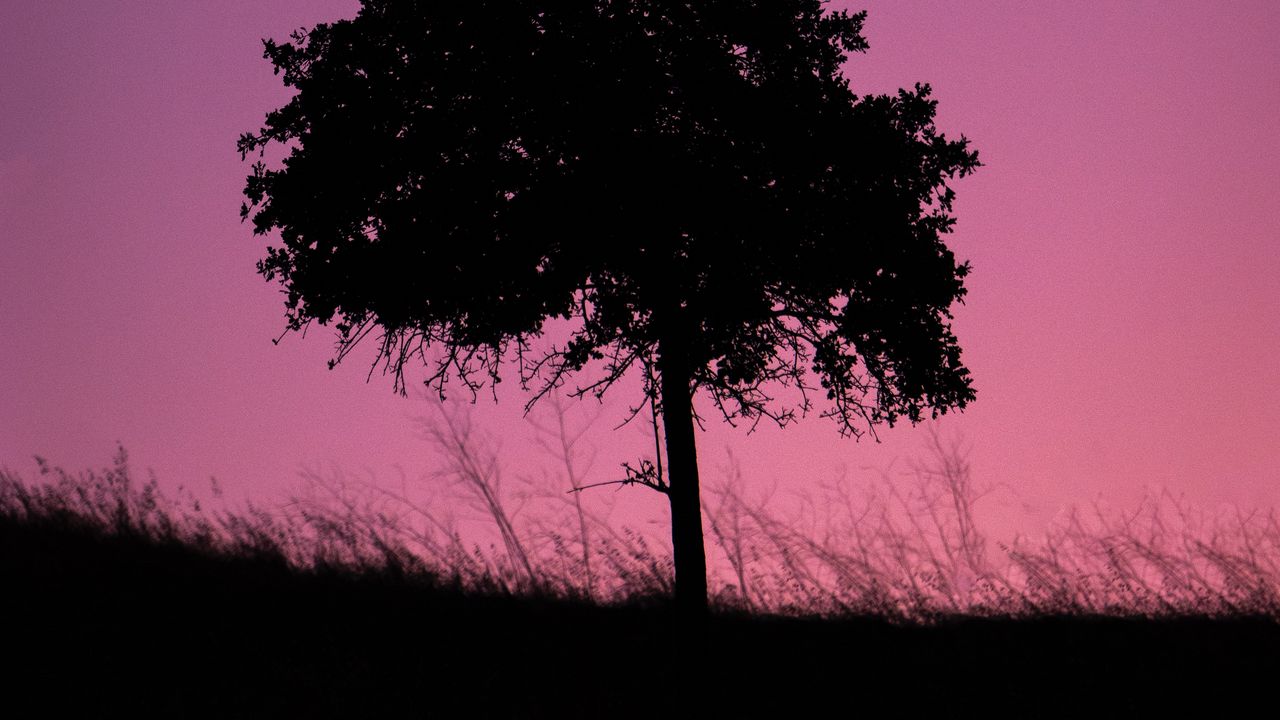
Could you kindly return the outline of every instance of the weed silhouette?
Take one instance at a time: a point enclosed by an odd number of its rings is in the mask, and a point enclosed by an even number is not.
[[[848,481],[826,484],[795,516],[780,516],[768,498],[747,499],[732,480],[706,493],[714,610],[696,629],[673,608],[670,552],[636,530],[616,527],[561,488],[543,497],[560,518],[528,516],[513,505],[492,450],[462,414],[437,417],[437,442],[453,444],[445,477],[489,516],[496,542],[469,542],[439,507],[335,473],[307,473],[305,491],[279,509],[212,507],[185,491],[168,498],[154,478],[135,484],[123,448],[106,469],[72,474],[39,461],[40,476],[30,480],[0,469],[0,557],[7,648],[26,661],[7,677],[15,703],[36,702],[38,710],[199,717],[257,716],[638,717],[669,710],[683,692],[703,711],[758,716],[809,714],[834,706],[861,712],[925,714],[973,702],[995,715],[1066,715],[1086,712],[1241,711],[1258,700],[1280,667],[1276,518],[1272,512],[1205,517],[1165,494],[1129,514],[1073,513],[1038,545],[1021,539],[992,548],[971,516],[978,489],[955,445],[934,438],[935,459],[912,468],[912,485],[887,476],[860,492]],[[572,430],[562,423],[546,425],[550,445],[572,453]]]

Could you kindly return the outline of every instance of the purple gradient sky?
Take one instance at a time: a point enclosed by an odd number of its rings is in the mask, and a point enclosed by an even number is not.
[[[1101,497],[1121,506],[1134,502],[1146,487],[1165,487],[1203,505],[1276,505],[1280,490],[1280,47],[1280,3],[916,3],[850,2],[868,10],[869,51],[848,66],[857,92],[887,92],[920,80],[933,83],[943,130],[970,137],[987,167],[958,185],[958,226],[950,245],[975,268],[955,326],[978,389],[977,403],[941,428],[967,437],[977,480],[1006,486],[988,499],[986,512],[1006,528],[1034,529],[1065,505]],[[328,331],[271,345],[283,325],[282,297],[253,270],[266,244],[238,220],[246,166],[234,150],[235,140],[287,97],[261,55],[260,38],[353,13],[353,1],[236,2],[14,2],[0,4],[0,464],[30,474],[36,453],[70,469],[105,465],[117,440],[167,485],[202,485],[211,474],[232,492],[267,499],[295,484],[300,465],[332,464],[385,476],[398,464],[412,476],[435,465],[411,418],[424,412],[421,399],[395,397],[385,377],[365,384],[368,352],[330,373]],[[906,427],[884,433],[882,445],[839,440],[831,423],[813,416],[796,427],[750,434],[713,425],[699,440],[704,473],[714,482],[730,446],[751,482],[797,487],[839,471],[919,455],[923,432]],[[608,479],[648,446],[643,426],[611,432],[632,398],[619,394],[600,417],[594,479]],[[547,458],[529,445],[519,411],[525,396],[504,384],[499,405],[480,408],[485,426],[503,436],[508,462],[534,468]],[[655,502],[636,489],[622,499],[652,510]]]

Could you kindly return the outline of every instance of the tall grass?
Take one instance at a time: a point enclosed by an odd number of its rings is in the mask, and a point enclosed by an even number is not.
[[[205,508],[193,494],[180,487],[176,497],[165,495],[154,476],[139,484],[134,478],[125,449],[119,446],[110,467],[71,473],[37,457],[38,476],[33,482],[8,469],[0,468],[0,523],[65,534],[96,535],[157,545],[173,545],[210,554],[249,558],[299,569],[385,570],[414,573],[428,571],[423,562],[375,524],[339,520],[331,513],[322,515],[275,511],[251,503],[235,510]],[[216,501],[222,498],[216,483],[211,487]]]
[[[735,489],[741,486],[735,476],[711,494],[707,510],[712,538],[736,582],[725,587],[733,603],[769,612],[832,615],[872,613],[921,622],[956,615],[1023,617],[1052,615],[1179,616],[1267,615],[1280,619],[1280,528],[1274,510],[1207,516],[1167,492],[1147,497],[1133,512],[1109,512],[1094,504],[1088,513],[1076,508],[1040,538],[990,543],[973,517],[979,495],[957,446],[933,436],[933,463],[916,467],[910,483],[882,476],[876,484],[855,486],[846,480],[823,487],[806,517],[779,517],[766,502],[747,502]]]
[[[1132,513],[1075,510],[1038,540],[991,544],[973,517],[982,496],[959,445],[932,435],[930,461],[916,466],[908,481],[882,476],[870,484],[845,479],[820,486],[799,509],[786,514],[767,498],[748,499],[735,462],[722,483],[707,483],[704,501],[713,607],[725,612],[829,616],[874,615],[915,623],[962,615],[1017,617],[1060,615],[1182,616],[1264,615],[1280,619],[1280,526],[1274,511],[1207,516],[1166,493],[1149,498]],[[434,485],[452,490],[446,503],[422,499],[403,484],[401,491],[349,478],[341,472],[305,471],[303,488],[281,507],[206,508],[187,491],[168,498],[154,478],[136,484],[123,448],[108,468],[72,474],[38,459],[39,476],[31,480],[0,469],[0,521],[114,535],[269,560],[305,571],[342,570],[407,575],[475,592],[567,598],[606,603],[630,603],[667,598],[672,590],[670,549],[652,536],[616,524],[582,498],[586,466],[578,438],[558,405],[555,422],[537,426],[544,446],[556,455],[564,476],[512,489],[506,485],[497,453],[464,412],[444,410],[424,428],[444,464]],[[489,533],[463,533],[453,511],[467,505],[485,519]]]

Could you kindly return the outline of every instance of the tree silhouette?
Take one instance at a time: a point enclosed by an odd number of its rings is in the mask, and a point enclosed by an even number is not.
[[[259,235],[279,231],[281,247],[269,247],[257,270],[286,289],[287,330],[334,322],[338,338],[334,365],[376,329],[381,337],[376,361],[403,394],[405,368],[423,362],[426,384],[442,392],[450,380],[472,391],[499,382],[502,362],[511,358],[534,401],[575,374],[576,395],[601,394],[632,368],[643,372],[645,394],[661,414],[666,442],[667,478],[647,467],[628,478],[667,493],[671,506],[677,606],[698,611],[707,600],[692,398],[700,391],[727,421],[787,423],[809,411],[816,390],[844,436],[964,406],[975,396],[948,321],[968,270],[940,239],[953,226],[951,181],[979,167],[976,151],[935,131],[929,85],[886,96],[856,96],[840,69],[849,52],[864,52],[863,13],[829,12],[819,0],[523,0],[453,3],[365,0],[356,18],[294,32],[291,42],[264,41],[266,57],[296,94],[237,144],[242,157],[257,153],[241,210]],[[537,341],[552,318],[564,320],[572,332],[560,345]],[[265,150],[277,145],[284,156],[277,168],[267,167]],[[788,401],[772,395],[789,387]]]

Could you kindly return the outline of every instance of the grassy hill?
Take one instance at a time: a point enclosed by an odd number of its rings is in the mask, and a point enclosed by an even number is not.
[[[189,717],[676,717],[690,709],[704,717],[891,717],[973,713],[985,717],[1108,716],[1178,712],[1242,713],[1252,702],[1273,703],[1275,678],[1280,677],[1280,625],[1272,614],[1132,616],[1087,614],[941,615],[917,622],[884,616],[784,617],[721,609],[699,623],[674,617],[663,597],[637,595],[609,605],[538,592],[504,593],[468,586],[419,564],[385,561],[301,564],[266,531],[220,541],[197,523],[158,513],[145,488],[114,495],[79,492],[94,482],[38,491],[7,474],[0,486],[0,607],[3,611],[4,695],[11,706],[32,708],[11,718],[60,714]]]

